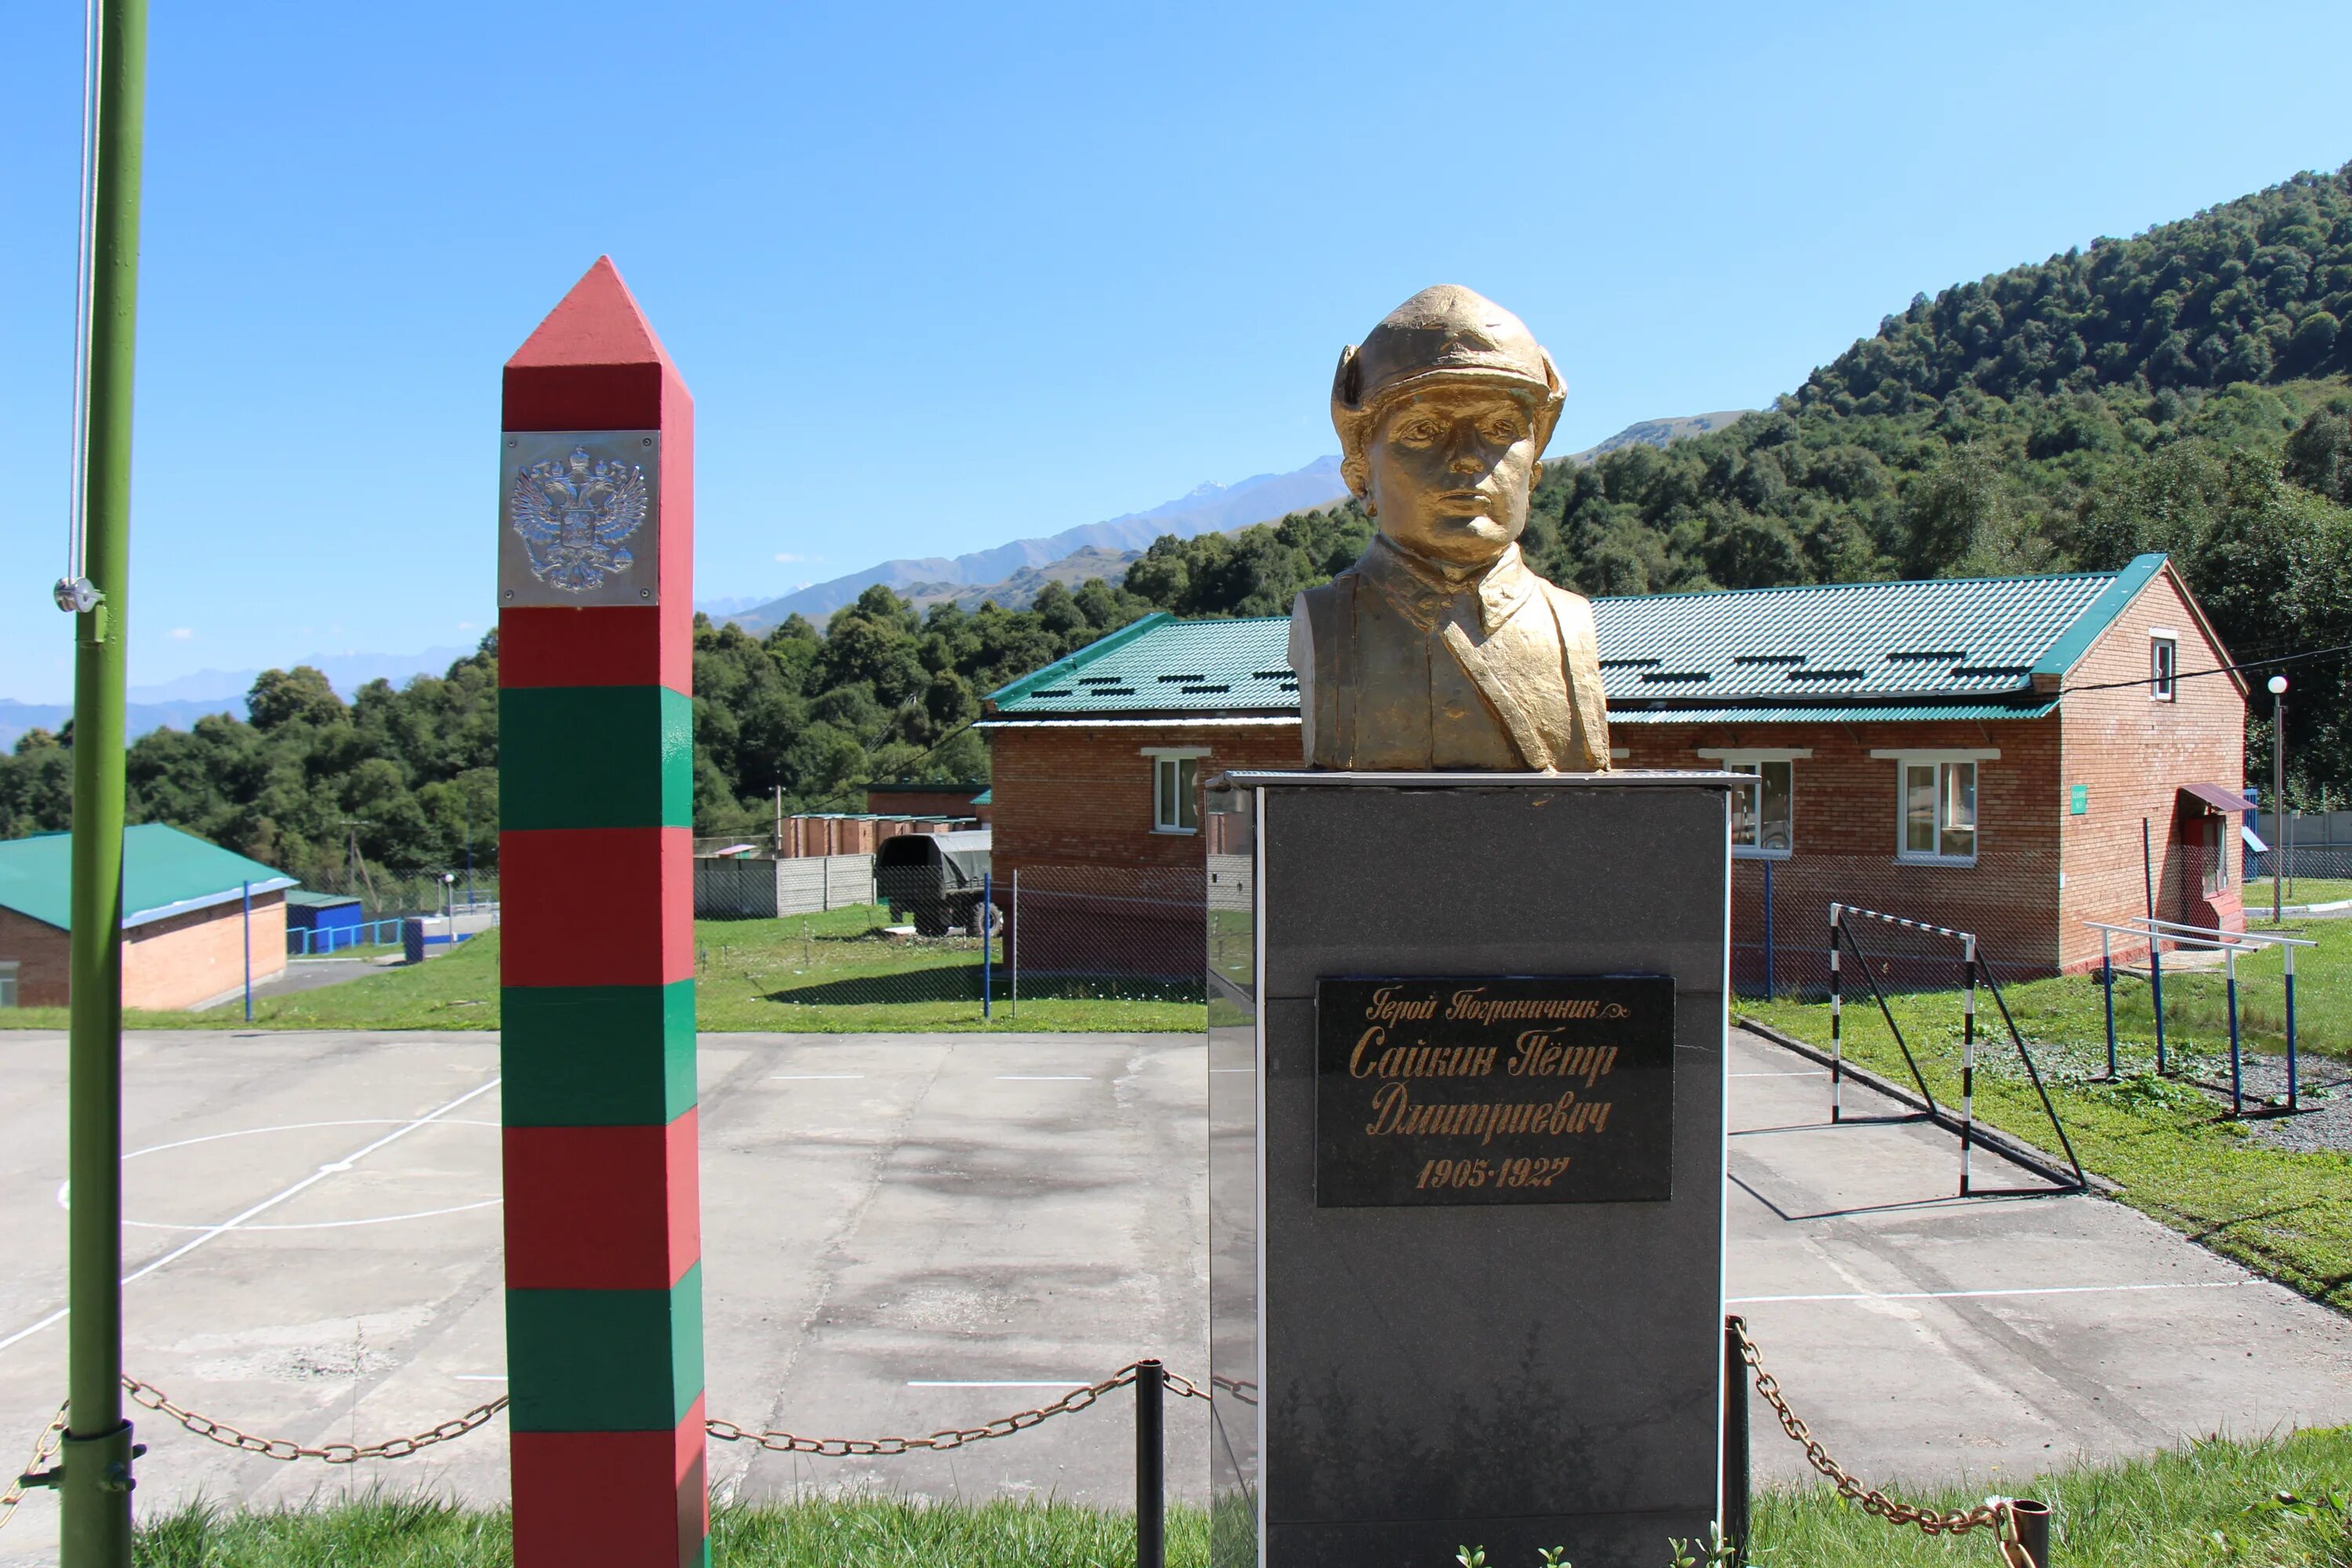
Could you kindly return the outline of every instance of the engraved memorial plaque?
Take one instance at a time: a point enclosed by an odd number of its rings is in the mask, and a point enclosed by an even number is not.
[[[1664,974],[1587,977],[1322,978],[1317,987],[1316,1205],[1319,1207],[1663,1201],[1672,1198],[1674,983]]]

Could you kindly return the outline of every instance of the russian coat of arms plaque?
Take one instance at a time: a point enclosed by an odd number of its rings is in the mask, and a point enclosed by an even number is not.
[[[562,605],[607,607],[657,605],[660,436],[656,430],[502,433],[499,488],[499,599],[500,607]]]

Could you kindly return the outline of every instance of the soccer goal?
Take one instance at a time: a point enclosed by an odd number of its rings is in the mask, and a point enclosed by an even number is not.
[[[2038,1097],[2073,1174],[2047,1171],[2066,1190],[2087,1190],[2088,1181],[2032,1054],[2015,1025],[1978,936],[1969,931],[1850,904],[1829,904],[1829,963],[1831,1024],[1831,1121],[1846,1122],[1843,1096],[1845,1072],[1844,987],[1849,968],[1862,976],[1916,1086],[1925,1118],[1952,1129],[1958,1136],[1958,1196],[2020,1190],[1980,1188],[1973,1181],[1972,1156],[1982,1137],[1973,1110],[1979,1049],[1978,996],[1980,980],[1991,997],[2014,1051]],[[1957,959],[1961,1030],[1960,1105],[1957,1115],[1939,1104],[1892,1009],[1881,975],[1893,979],[1899,963],[1906,988],[1916,992],[1946,990]],[[1861,939],[1864,931],[1904,933],[1909,942],[1906,952],[1873,952]]]

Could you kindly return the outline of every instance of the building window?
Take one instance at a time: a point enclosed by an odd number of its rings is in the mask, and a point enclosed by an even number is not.
[[[1793,841],[1792,795],[1793,760],[1725,760],[1726,770],[1756,777],[1758,784],[1732,791],[1732,840],[1735,855],[1748,858],[1786,858],[1791,852]]]
[[[1199,753],[1154,755],[1152,759],[1153,781],[1153,832],[1192,834],[1199,830],[1198,801]]]
[[[1746,858],[1788,858],[1793,848],[1793,762],[1811,757],[1811,748],[1776,750],[1704,746],[1694,749],[1699,757],[1716,762],[1725,771],[1756,777],[1758,784],[1731,791],[1732,839],[1735,857]]]
[[[1975,762],[1918,759],[1901,763],[1899,859],[1971,865],[1977,855],[1977,765]]]
[[[2151,637],[2151,668],[2150,691],[2152,699],[2158,701],[2172,701],[2175,697],[2177,664],[2177,641],[2170,637]]]
[[[20,965],[18,961],[0,961],[0,1007],[14,1007],[18,1005],[18,977]]]

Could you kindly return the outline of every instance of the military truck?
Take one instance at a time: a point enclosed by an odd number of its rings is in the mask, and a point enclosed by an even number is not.
[[[884,839],[875,854],[875,875],[877,897],[888,906],[893,921],[911,921],[919,935],[937,938],[955,926],[976,931],[975,921],[990,867],[992,832],[982,829],[938,834],[908,833]],[[999,921],[992,910],[988,927],[992,931]]]

